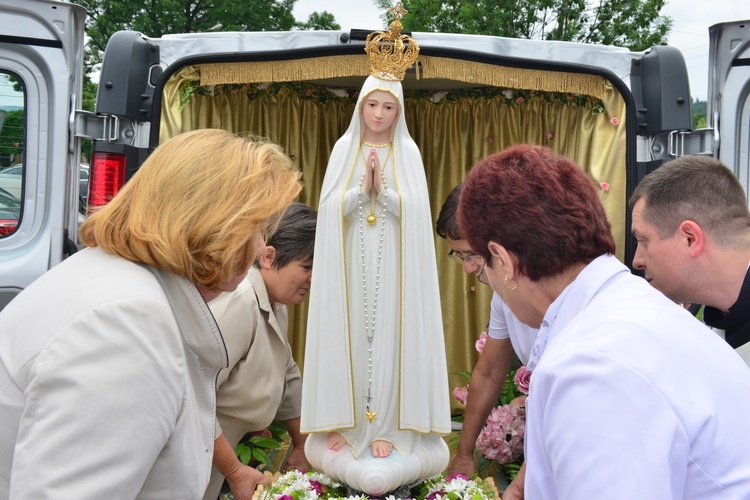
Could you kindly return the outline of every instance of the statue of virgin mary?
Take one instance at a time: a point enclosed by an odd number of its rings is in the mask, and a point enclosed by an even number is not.
[[[406,128],[402,83],[369,76],[362,87],[351,123],[332,151],[321,190],[308,319],[302,395],[301,431],[313,434],[307,439],[306,456],[312,465],[328,475],[370,495],[382,495],[398,487],[420,481],[443,471],[448,464],[449,452],[442,436],[450,432],[449,393],[432,223],[424,168],[419,151]]]

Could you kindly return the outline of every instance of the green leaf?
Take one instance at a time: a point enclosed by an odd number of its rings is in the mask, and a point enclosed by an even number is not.
[[[281,443],[274,439],[264,436],[254,436],[246,440],[251,446],[266,449],[274,449],[279,447]]]
[[[268,456],[265,451],[259,448],[252,448],[252,455],[254,459],[263,464],[268,464]]]
[[[240,461],[245,465],[249,463],[252,457],[252,449],[247,444],[243,443],[239,443],[235,449],[235,453]]]

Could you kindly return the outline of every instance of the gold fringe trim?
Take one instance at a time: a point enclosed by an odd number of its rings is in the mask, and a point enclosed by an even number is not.
[[[201,76],[200,84],[206,86],[211,85],[274,82],[289,82],[353,76],[368,76],[370,71],[370,61],[366,54],[360,55],[344,55],[280,61],[266,61],[231,63],[214,63],[197,65]]]
[[[588,95],[604,100],[613,89],[610,83],[603,77],[585,74],[516,68],[431,56],[419,56],[416,66],[421,78],[453,80],[468,83],[505,88],[567,93]],[[290,82],[354,76],[368,76],[370,69],[370,59],[364,55],[343,55],[281,61],[270,61],[200,64],[196,66],[200,74],[200,84],[205,86],[227,84],[274,82]]]
[[[420,56],[418,62],[421,66],[422,78],[436,78],[453,80],[482,85],[489,85],[502,88],[531,90],[589,95],[603,100],[613,87],[603,77],[584,74],[515,68],[446,58],[427,56]]]

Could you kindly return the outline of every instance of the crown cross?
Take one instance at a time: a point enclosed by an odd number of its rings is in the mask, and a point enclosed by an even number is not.
[[[394,18],[387,32],[375,31],[369,34],[365,43],[365,51],[369,56],[371,63],[370,71],[372,75],[384,80],[395,81],[403,80],[406,72],[414,63],[418,57],[419,47],[415,40],[407,35],[401,33],[403,27],[400,21],[404,14],[409,13],[402,6],[400,1],[393,8],[389,9]]]

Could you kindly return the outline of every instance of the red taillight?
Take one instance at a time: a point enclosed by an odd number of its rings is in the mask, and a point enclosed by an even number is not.
[[[14,232],[18,224],[18,219],[0,219],[0,237],[9,235]]]
[[[90,214],[108,203],[123,186],[125,178],[125,155],[119,153],[93,152],[90,170],[88,206]]]

